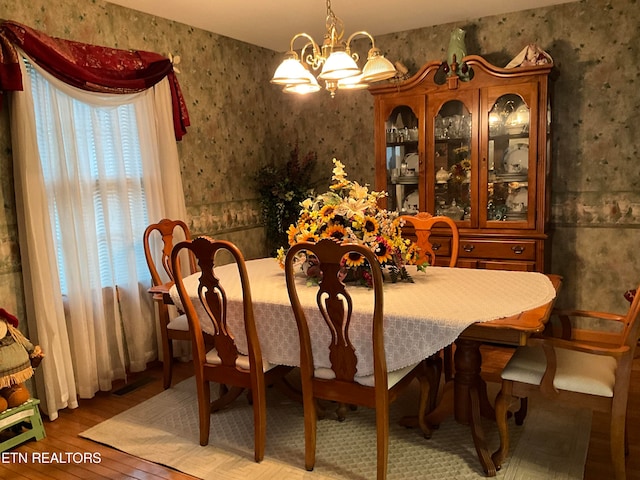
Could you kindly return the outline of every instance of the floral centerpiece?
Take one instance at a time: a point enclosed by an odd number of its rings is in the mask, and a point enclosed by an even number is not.
[[[348,180],[344,165],[338,160],[334,158],[333,176],[329,191],[305,200],[300,204],[302,208],[297,222],[289,226],[288,233],[288,242],[290,246],[301,241],[317,241],[322,238],[332,238],[337,241],[364,244],[372,250],[387,276],[392,282],[412,280],[406,268],[407,264],[416,264],[419,249],[415,243],[401,236],[402,222],[397,213],[378,208],[378,200],[387,194],[383,192],[369,191],[367,186]],[[343,272],[346,280],[353,280],[369,285],[371,279],[369,266],[361,255],[345,258]],[[298,259],[300,265],[311,281],[317,281],[320,272],[313,258],[302,257]],[[281,247],[277,253],[277,259],[283,267],[286,252],[285,247]],[[422,271],[426,264],[417,266]]]

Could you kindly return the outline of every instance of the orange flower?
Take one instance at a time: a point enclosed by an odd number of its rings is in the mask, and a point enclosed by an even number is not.
[[[368,216],[366,216],[364,220],[363,226],[363,230],[369,235],[373,235],[377,234],[379,229],[379,225],[377,221],[374,217]]]
[[[329,220],[333,219],[336,214],[335,206],[331,205],[324,205],[320,211],[320,215],[322,219],[324,222],[328,222]]]
[[[365,260],[363,256],[359,254],[354,252],[350,252],[347,256],[345,260],[345,262],[348,267],[358,267],[364,264]]]
[[[387,262],[392,259],[393,250],[391,245],[382,237],[378,237],[376,242],[378,242],[374,249],[374,253],[376,256],[380,264],[383,264]]]
[[[336,224],[331,224],[326,230],[324,236],[330,237],[336,240],[341,241],[344,239],[347,233],[346,229],[342,225]]]
[[[298,242],[314,242],[314,243],[318,241],[318,237],[316,234],[309,232],[302,232],[298,240]]]

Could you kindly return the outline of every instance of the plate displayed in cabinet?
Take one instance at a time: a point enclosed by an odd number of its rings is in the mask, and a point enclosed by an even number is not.
[[[518,173],[516,174],[503,174],[495,175],[494,182],[504,182],[508,183],[513,182],[526,182],[528,179],[528,173],[521,174],[523,173]]]
[[[525,174],[528,172],[529,150],[528,144],[522,143],[518,143],[509,147],[505,152],[503,159],[503,163],[504,171],[508,174]]]
[[[508,212],[512,213],[522,213],[527,211],[528,201],[528,188],[523,186],[513,190],[508,196],[506,200],[506,204],[508,208]]]
[[[410,185],[414,185],[418,184],[419,180],[418,176],[413,175],[411,176],[401,176],[397,177],[397,179],[395,183],[400,184]]]
[[[419,196],[417,191],[408,194],[405,198],[403,202],[402,209],[409,213],[414,213],[418,211],[419,203]]]
[[[404,158],[404,162],[405,162],[408,170],[413,170],[417,172],[419,168],[419,158],[418,153],[407,153]]]

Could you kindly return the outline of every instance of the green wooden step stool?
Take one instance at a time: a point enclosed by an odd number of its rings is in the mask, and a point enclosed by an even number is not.
[[[25,430],[0,443],[0,452],[3,452],[16,446],[31,438],[35,438],[35,440],[41,440],[46,436],[42,420],[38,406],[41,401],[31,398],[22,405],[6,410],[0,414],[0,432],[25,421],[31,423],[31,428]]]

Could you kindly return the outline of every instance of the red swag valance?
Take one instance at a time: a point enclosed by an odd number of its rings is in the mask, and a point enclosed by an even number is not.
[[[108,47],[98,46],[51,37],[31,28],[12,21],[5,21],[0,24],[0,92],[22,90],[22,80],[19,65],[20,60],[16,47],[21,49],[42,68],[59,79],[70,85],[92,92],[124,94],[139,92],[151,87],[167,76],[171,89],[175,135],[177,140],[181,140],[190,124],[187,109],[171,61],[159,54],[145,51],[122,50]]]

